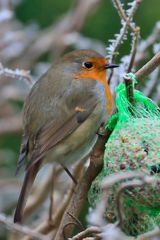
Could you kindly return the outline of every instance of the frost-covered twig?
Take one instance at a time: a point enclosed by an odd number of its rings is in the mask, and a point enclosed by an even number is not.
[[[122,28],[120,29],[120,33],[115,35],[116,37],[116,39],[114,40],[108,40],[112,43],[111,44],[107,49],[108,53],[107,55],[107,58],[109,58],[111,63],[115,62],[115,59],[118,54],[118,50],[121,44],[126,38],[127,30],[129,26],[130,26],[134,15],[141,1],[142,0],[135,0],[131,3],[127,5],[129,5],[132,6],[128,9],[127,13],[127,17],[125,21],[124,19],[124,15],[123,18],[121,20]],[[113,70],[112,70],[108,79],[109,84],[113,75]],[[119,8],[116,7],[118,10],[119,12]],[[115,1],[112,2],[115,4]],[[133,22],[132,25],[133,27]],[[136,29],[135,27],[134,29]]]
[[[127,19],[125,22],[123,19],[121,20],[122,24],[122,28],[120,29],[120,33],[118,34],[116,34],[116,40],[110,40],[111,44],[112,43],[109,47],[108,49],[107,47],[108,53],[108,57],[110,58],[110,62],[114,62],[115,58],[117,55],[118,54],[117,51],[120,45],[124,39],[125,39],[127,30],[129,25],[132,20],[135,13],[141,1],[139,0],[140,1],[135,0],[132,4],[130,9],[127,11],[128,15]]]
[[[21,80],[22,79],[24,79],[28,82],[26,83],[32,84],[32,79],[30,75],[30,71],[23,70],[21,69],[17,69],[13,70],[8,68],[3,67],[3,66],[0,62],[0,76],[4,76],[13,78],[17,78]]]
[[[121,19],[123,19],[126,23],[127,19],[127,16],[124,9],[123,10],[122,2],[121,4],[120,0],[112,0],[113,4],[117,10],[118,13]],[[129,26],[134,33],[135,29],[135,28],[133,23],[129,23]]]
[[[44,240],[48,240],[48,238],[43,235],[39,233],[35,233],[35,232],[36,231],[32,230],[26,226],[21,225],[13,223],[13,221],[9,218],[5,216],[5,215],[1,213],[0,216],[0,223],[2,224],[10,230],[15,232],[27,235],[31,237],[33,238],[31,239]]]
[[[137,51],[139,39],[140,32],[140,28],[138,27],[136,27],[136,29],[134,33],[133,32],[132,46],[130,56],[130,60],[128,66],[127,72],[131,72],[132,70],[132,69],[134,62]]]
[[[129,21],[129,17],[131,21],[139,5],[142,1],[143,0],[135,0],[130,2],[129,1],[128,6],[130,6],[130,7],[127,11],[128,19]]]

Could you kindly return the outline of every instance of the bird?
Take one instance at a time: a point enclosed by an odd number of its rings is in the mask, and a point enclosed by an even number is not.
[[[26,164],[25,175],[14,215],[14,223],[22,223],[23,219],[25,205],[30,191],[37,174],[41,166],[48,162],[61,164],[65,169],[69,165],[85,157],[91,150],[97,139],[97,132],[99,128],[106,120],[111,113],[112,109],[112,94],[106,79],[106,69],[118,67],[116,64],[110,64],[106,58],[94,50],[87,49],[75,50],[68,53],[61,57],[51,65],[47,72],[42,75],[36,82],[31,89],[24,103],[23,110],[23,133],[21,146],[16,171],[17,174],[22,166]]]

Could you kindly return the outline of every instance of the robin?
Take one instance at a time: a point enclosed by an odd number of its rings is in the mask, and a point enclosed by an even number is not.
[[[16,173],[25,162],[26,157],[28,157],[28,164],[26,168],[26,172],[17,205],[14,217],[14,222],[21,222],[28,195],[37,173],[40,167],[46,160],[59,163],[66,168],[68,164],[81,159],[86,156],[91,150],[97,139],[97,132],[101,124],[105,122],[112,109],[112,96],[106,78],[106,69],[118,67],[118,65],[108,63],[107,59],[98,53],[92,50],[78,50],[66,54],[50,67],[48,71],[34,84],[24,104],[23,115],[23,127],[24,131],[20,153]]]

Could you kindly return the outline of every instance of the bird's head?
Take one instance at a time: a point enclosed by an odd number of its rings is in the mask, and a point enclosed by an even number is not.
[[[107,82],[106,75],[106,70],[109,69],[118,67],[118,65],[116,64],[112,64],[108,63],[108,61],[105,57],[93,50],[77,50],[64,55],[61,59],[61,61],[67,66],[67,70],[71,73],[72,73],[74,79],[78,80],[83,79],[92,79],[98,81],[100,81],[104,86],[106,92],[107,102],[107,108],[109,113],[111,112],[112,108],[112,95]]]

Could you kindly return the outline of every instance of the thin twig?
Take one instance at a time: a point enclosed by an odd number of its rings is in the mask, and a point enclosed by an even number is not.
[[[144,95],[149,97],[150,99],[152,96],[153,100],[159,101],[158,100],[158,99],[154,98],[156,99],[153,98],[153,93],[156,89],[157,91],[157,86],[159,82],[160,70],[160,68],[158,68],[150,74],[150,78],[146,83],[146,85],[142,91],[144,94]],[[159,98],[159,96],[157,97]]]
[[[121,19],[122,19],[126,22],[128,17],[127,16],[124,9],[123,10],[122,2],[121,4],[120,0],[112,0],[113,3],[116,8],[119,15]],[[130,23],[128,24],[131,29],[132,33],[133,32],[136,30],[133,23]]]
[[[138,240],[151,240],[156,239],[154,240],[158,239],[157,240],[160,238],[160,228],[158,227],[155,228],[155,229],[151,231],[138,236],[137,239]]]
[[[29,198],[27,202],[27,204],[24,213],[24,221],[27,218],[37,210],[37,209],[44,201],[48,196],[49,192],[51,188],[51,185],[53,177],[52,171],[47,173],[49,174],[48,175],[45,181],[39,184],[33,193]],[[60,167],[56,169],[56,176],[57,176],[61,173],[62,169]]]
[[[101,232],[100,228],[95,226],[92,226],[88,228],[74,236],[75,237],[70,238],[70,240],[81,240],[89,236],[92,236],[98,233],[102,233]]]
[[[55,211],[52,217],[52,221],[50,224],[45,218],[45,220],[43,219],[39,225],[39,226],[35,228],[35,232],[38,233],[48,234],[50,232],[55,228],[56,229],[59,225],[64,212],[70,200],[73,193],[73,189],[71,189],[64,197],[60,206],[57,210],[56,213]],[[25,237],[21,240],[33,240],[29,237]]]
[[[143,78],[147,76],[152,72],[159,66],[160,66],[160,50],[155,56],[140,69],[135,73],[136,78],[137,80],[141,80]]]
[[[45,234],[47,234],[52,231],[58,228],[60,224],[60,222],[65,211],[69,203],[74,192],[75,185],[73,182],[72,185],[68,192],[64,197],[60,205],[57,209],[53,214],[52,218],[52,222],[50,224],[49,222],[45,220],[41,221],[41,224],[37,227],[36,227],[35,231],[38,232]],[[75,176],[77,180],[78,180],[82,173],[84,169],[84,163],[85,159],[83,159],[77,163],[73,172],[73,176]],[[22,240],[32,240],[28,237],[27,237]],[[41,189],[44,191],[44,188]]]
[[[68,237],[66,235],[66,230],[69,226],[69,229],[72,225],[74,229],[76,226],[79,227],[80,227],[78,223],[76,222],[68,222],[63,228],[63,240],[68,240]],[[81,229],[80,228],[80,230],[81,230]]]
[[[111,40],[112,44],[107,48],[109,53],[110,58],[110,62],[112,63],[114,62],[116,57],[118,54],[118,49],[120,46],[120,45],[124,39],[127,32],[128,26],[130,25],[134,15],[141,1],[142,0],[135,0],[132,5],[131,9],[128,10],[129,13],[125,22],[123,19],[122,23],[122,27],[119,34],[117,36],[116,40]],[[108,79],[108,83],[110,83],[113,75],[113,69],[112,69]],[[116,7],[119,11],[119,8],[117,4],[115,4]],[[116,3],[115,1],[112,2]]]
[[[160,37],[160,21],[156,23],[154,28],[152,32],[147,39],[141,41],[138,47],[137,55],[135,61],[134,65],[136,66],[143,60],[144,60],[145,57],[147,53],[147,49],[149,49],[149,47],[153,46],[153,45]]]
[[[102,226],[101,227],[106,225],[106,222],[104,218],[104,214],[109,203],[108,199],[109,199],[111,188],[116,182],[120,183],[126,180],[131,180],[135,178],[139,178],[143,176],[143,174],[138,172],[133,171],[131,172],[125,172],[115,173],[111,175],[104,178],[101,184],[103,192],[100,200],[96,205],[95,209],[90,213],[88,215],[88,222],[93,225],[100,226]]]
[[[106,191],[113,185],[117,182],[122,182],[126,180],[127,178],[127,180],[131,180],[135,178],[140,178],[144,177],[144,174],[140,173],[142,172],[131,171],[129,172],[123,172],[115,173],[111,175],[104,178],[102,184],[102,188]]]
[[[115,198],[115,202],[118,215],[119,222],[119,226],[122,226],[123,224],[124,217],[124,213],[121,201],[121,196],[123,192],[124,194],[125,190],[130,189],[137,187],[141,187],[144,186],[149,185],[156,181],[157,180],[153,177],[149,176],[144,175],[146,176],[142,176],[138,179],[132,179],[126,182],[120,184],[120,186],[117,190]],[[126,180],[128,180],[127,178]]]
[[[83,225],[82,224],[79,219],[72,215],[71,213],[67,212],[68,215],[72,218],[73,218],[73,219],[82,230],[84,230],[85,229]]]
[[[115,58],[117,54],[118,49],[122,41],[123,40],[126,33],[126,32],[131,20],[132,20],[133,16],[135,13],[139,5],[140,1],[135,0],[130,10],[129,9],[129,14],[126,22],[123,23],[123,26],[120,31],[120,35],[119,33],[118,36],[115,42],[114,43],[114,47],[111,54],[111,58],[110,59],[111,63],[114,62]]]
[[[39,233],[37,233],[33,230],[29,228],[26,226],[21,225],[13,223],[13,221],[9,218],[5,216],[5,215],[1,213],[0,216],[0,223],[2,224],[10,230],[15,232],[27,235],[31,237],[33,238],[31,239],[44,240],[48,240],[48,238],[43,235]]]
[[[134,62],[137,51],[139,39],[140,32],[140,28],[138,27],[136,27],[136,29],[133,35],[132,44],[132,46],[130,56],[130,60],[129,62],[127,71],[128,73],[132,71],[132,69]]]

